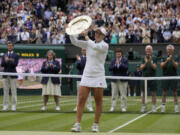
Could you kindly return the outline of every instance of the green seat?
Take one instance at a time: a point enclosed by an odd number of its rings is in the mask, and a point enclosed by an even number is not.
[[[153,56],[157,57],[158,55],[158,50],[153,50],[152,55]]]
[[[139,53],[136,51],[134,51],[134,59],[139,59]]]
[[[139,53],[137,51],[133,51],[133,57],[134,55],[133,60],[135,60],[139,59]],[[127,51],[126,55],[127,59],[129,57],[129,53]]]
[[[72,65],[71,63],[71,68],[69,72],[69,74],[77,74],[78,71],[77,70],[75,63],[73,63]]]
[[[115,57],[115,52],[112,50],[108,50],[108,55],[107,53],[108,60],[110,60]]]

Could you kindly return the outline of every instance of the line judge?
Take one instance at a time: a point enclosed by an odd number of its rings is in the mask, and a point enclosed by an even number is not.
[[[11,87],[12,99],[12,104],[11,109],[12,111],[16,111],[17,97],[17,76],[9,76],[3,75],[3,90],[4,96],[3,105],[3,109],[1,110],[6,111],[7,111],[9,106],[9,90]],[[14,49],[14,44],[10,41],[9,40],[7,46],[8,52],[3,55],[2,60],[1,66],[4,68],[3,72],[9,72],[16,73],[16,68],[18,64],[19,56],[13,51]]]

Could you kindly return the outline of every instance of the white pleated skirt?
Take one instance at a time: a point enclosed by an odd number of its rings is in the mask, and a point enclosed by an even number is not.
[[[107,88],[107,84],[105,78],[105,76],[91,77],[93,76],[89,77],[90,76],[86,77],[88,76],[82,76],[80,84],[80,86],[92,87],[99,88]]]
[[[47,84],[43,84],[42,91],[42,96],[47,95],[57,96],[61,96],[61,91],[60,84],[53,84],[51,81],[51,79],[49,79]]]

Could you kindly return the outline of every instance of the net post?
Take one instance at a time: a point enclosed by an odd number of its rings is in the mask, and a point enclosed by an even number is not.
[[[145,90],[145,104],[147,104],[147,79],[144,80],[145,86],[144,84]]]

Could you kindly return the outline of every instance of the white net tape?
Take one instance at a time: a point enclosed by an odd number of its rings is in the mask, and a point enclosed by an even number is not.
[[[79,75],[63,74],[48,74],[32,73],[16,73],[0,72],[0,75],[18,76],[18,75],[23,76],[32,76],[47,77],[60,77],[64,78],[62,77],[69,78],[80,78],[83,76]],[[125,80],[129,79],[127,80],[179,80],[180,78],[180,76],[175,76],[159,77],[130,77],[126,76],[128,77],[124,76],[106,76],[106,79],[114,79],[119,80],[117,79]]]

